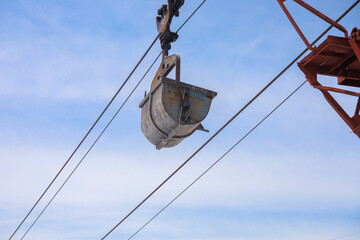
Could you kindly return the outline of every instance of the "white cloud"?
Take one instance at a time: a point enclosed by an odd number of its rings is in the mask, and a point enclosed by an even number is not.
[[[283,239],[290,240],[331,238],[357,229],[359,222],[359,157],[358,139],[347,135],[348,128],[318,93],[307,85],[240,146],[179,199],[138,238],[149,239],[242,239]],[[16,108],[37,98],[45,103],[50,101],[55,109],[59,104],[70,109],[67,114],[77,111],[71,105],[75,102],[85,108],[89,102],[108,100],[127,75],[155,33],[154,23],[146,20],[154,18],[153,6],[143,8],[146,19],[133,21],[139,12],[129,12],[140,0],[125,5],[121,4],[109,11],[92,5],[88,8],[71,5],[78,11],[63,13],[64,9],[54,5],[46,12],[47,7],[38,3],[33,14],[42,24],[36,25],[23,14],[7,20],[22,28],[5,27],[0,47],[0,94],[8,116],[0,119],[4,127],[1,133],[0,170],[0,238],[6,237],[41,193],[66,159],[79,132],[79,119],[88,119],[89,111],[68,117],[67,122],[59,129],[58,120],[44,109],[38,109],[32,104],[25,104],[29,112],[47,119],[46,126],[31,123],[34,119]],[[148,85],[144,83],[130,101],[131,105],[86,159],[35,227],[29,238],[40,239],[97,239],[159,184],[211,135],[196,133],[174,149],[155,151],[142,135],[138,126],[140,112],[137,105]],[[258,13],[236,14],[223,22],[210,15],[208,10],[228,18],[234,9],[224,8],[220,13],[215,0],[205,11],[192,20],[193,25],[181,33],[181,37],[172,51],[179,51],[183,57],[182,80],[219,92],[204,124],[213,133],[285,66],[298,45],[291,41],[295,38],[301,42],[296,34],[281,36],[291,30],[288,22],[285,29],[263,14],[255,26],[246,26],[248,22],[259,18]],[[177,194],[214,161],[238,138],[304,80],[303,74],[295,66],[286,74],[171,180],[114,233],[113,237],[123,239]],[[31,218],[41,209],[85,151],[85,146],[77,154]],[[42,135],[28,133],[45,131],[61,132],[66,128],[70,132],[65,139],[40,139]],[[125,94],[146,69],[157,51],[153,51],[135,75],[132,82],[124,90]],[[102,29],[92,28],[90,23],[98,20],[105,21]],[[104,13],[108,15],[105,20],[99,17],[83,18]],[[209,30],[219,35],[197,36]],[[264,14],[269,12],[268,4],[261,5]],[[235,3],[240,10],[249,8],[241,3]],[[150,73],[145,81],[149,83],[154,73]],[[135,30],[134,25],[148,30],[141,31]],[[26,5],[27,12],[34,10],[30,5]],[[154,1],[145,4],[161,5]],[[346,100],[345,104],[349,107],[352,102]],[[112,21],[118,15],[117,25]],[[278,30],[266,26],[279,26]],[[247,36],[243,38],[245,26]]]
[[[270,208],[280,209],[297,207],[311,209],[333,209],[337,207],[341,209],[359,209],[360,194],[355,183],[360,181],[357,170],[359,164],[355,155],[349,154],[322,157],[321,155],[311,152],[305,153],[255,154],[238,150],[226,158],[186,194],[182,198],[179,204],[184,207],[201,207],[216,206]],[[113,154],[93,152],[78,170],[55,202],[59,204],[89,206],[120,204],[127,205],[138,201],[149,192],[171,173],[187,156],[182,154],[175,159],[167,154],[159,153],[150,154],[125,152]],[[1,201],[7,205],[20,207],[31,203],[48,182],[65,159],[65,155],[58,152],[39,153],[18,149],[18,153],[7,151],[3,154],[4,159],[10,159],[3,168],[1,173],[2,183],[0,188],[3,193]],[[189,164],[155,196],[153,201],[158,204],[162,203],[179,192],[221,155],[218,151],[210,154],[205,150],[204,154],[194,158]],[[24,158],[23,152],[32,157]],[[74,161],[70,166],[76,165]]]

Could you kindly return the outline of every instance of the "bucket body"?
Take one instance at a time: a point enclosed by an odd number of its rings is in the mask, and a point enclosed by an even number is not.
[[[156,146],[156,149],[167,148],[178,145],[183,139],[189,136],[197,130],[202,122],[208,114],[212,100],[217,94],[215,92],[188,84],[181,82],[180,81],[176,87],[175,80],[163,77],[145,97],[139,106],[142,108],[141,119],[141,128],[144,134],[149,141]],[[186,122],[182,120],[182,110],[181,95],[186,94],[187,96]]]

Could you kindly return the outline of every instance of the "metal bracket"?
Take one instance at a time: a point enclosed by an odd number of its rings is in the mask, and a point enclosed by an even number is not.
[[[190,106],[189,97],[189,89],[185,88],[183,93],[181,97],[180,98],[180,105],[181,103],[180,109],[180,113],[179,122],[182,123],[188,123],[190,122],[190,118],[189,113],[188,111]],[[179,87],[178,92],[181,96],[181,91]]]
[[[359,40],[360,42],[360,30],[356,27],[354,27],[350,35],[350,38],[352,39]]]
[[[299,65],[300,69],[305,73],[307,81],[315,88],[321,91],[325,99],[338,114],[343,120],[352,130],[353,134],[354,132],[360,139],[360,93],[350,91],[342,89],[335,88],[322,86],[317,79],[317,74],[319,74],[318,69],[314,69],[306,68],[300,64]],[[330,93],[330,91],[358,97],[358,102],[355,111],[354,116],[350,117],[341,106],[334,98]]]
[[[161,47],[163,50],[163,56],[167,56],[169,52],[167,51],[171,49],[171,43],[176,41],[178,37],[178,34],[170,31],[170,27],[172,20],[173,16],[179,17],[179,10],[184,3],[185,0],[168,0],[168,5],[162,5],[162,6],[158,11],[158,16],[156,18],[157,29],[159,33],[160,43],[161,41]]]
[[[180,82],[180,69],[181,59],[179,55],[175,54],[168,56],[164,56],[164,57],[158,70],[155,76],[151,85],[151,89],[152,89],[156,86],[158,82],[162,80],[162,78],[166,78],[168,75],[173,69],[175,66],[175,82],[177,89]]]

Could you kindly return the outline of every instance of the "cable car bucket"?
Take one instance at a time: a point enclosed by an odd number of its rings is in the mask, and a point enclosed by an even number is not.
[[[170,32],[170,24],[173,15],[178,15],[178,10],[184,1],[169,0],[168,5],[163,5],[158,12],[161,17],[157,17],[157,21],[161,44],[163,51],[163,59],[151,85],[151,89],[138,106],[142,109],[141,116],[141,129],[147,139],[156,146],[156,149],[175,147],[183,140],[191,135],[197,130],[209,131],[204,129],[201,123],[208,114],[212,100],[218,93],[209,90],[185,83],[180,81],[180,56],[175,54],[168,56],[168,51],[171,47],[170,43],[177,39],[177,34]],[[169,73],[175,68],[175,79],[168,78]]]
[[[354,28],[349,37],[347,30],[342,26],[301,0],[293,0],[298,4],[338,29],[344,33],[345,37],[339,37],[330,35],[317,47],[312,47],[294,20],[284,4],[285,0],[277,0],[281,7],[296,30],[308,48],[312,52],[298,62],[298,66],[306,76],[307,81],[315,88],[321,91],[325,98],[332,107],[360,139],[360,93],[343,89],[323,86],[317,81],[317,74],[338,77],[338,85],[360,88],[360,32],[358,28]],[[333,97],[329,92],[335,92],[357,97],[358,98],[353,117],[350,117]]]
[[[142,109],[141,120],[141,127],[144,134],[149,141],[155,145],[158,150],[164,147],[172,147],[177,145],[185,138],[191,135],[197,130],[205,130],[201,123],[205,118],[209,111],[212,99],[216,96],[215,92],[188,84],[180,82],[180,55],[172,55],[165,58],[158,72],[155,77],[151,91],[145,97],[139,105]],[[175,80],[166,77],[173,67],[177,68]]]

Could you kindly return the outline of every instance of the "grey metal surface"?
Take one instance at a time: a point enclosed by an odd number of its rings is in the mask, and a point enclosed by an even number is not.
[[[181,106],[179,92],[176,88],[174,79],[163,78],[145,98],[139,105],[142,109],[141,120],[141,127],[144,134],[149,141],[156,146],[157,149],[173,147],[177,145],[185,138],[191,135],[198,127],[207,115],[211,104],[212,99],[216,96],[216,93],[202,88],[180,82],[179,86],[181,94],[188,90],[189,106],[187,110],[188,116],[187,122],[180,121]]]
[[[157,26],[163,52],[163,57],[162,62],[151,84],[151,90],[140,104],[142,109],[141,120],[141,127],[144,134],[149,141],[156,146],[156,149],[167,148],[175,146],[198,129],[206,131],[200,123],[207,116],[212,100],[216,95],[216,93],[202,88],[180,82],[180,56],[175,54],[168,56],[168,51],[171,47],[171,43],[177,39],[178,35],[170,31],[170,26],[173,15],[178,16],[178,10],[183,4],[185,0],[168,0],[168,5],[164,5],[159,10],[157,20]],[[175,67],[175,81],[166,77]]]

